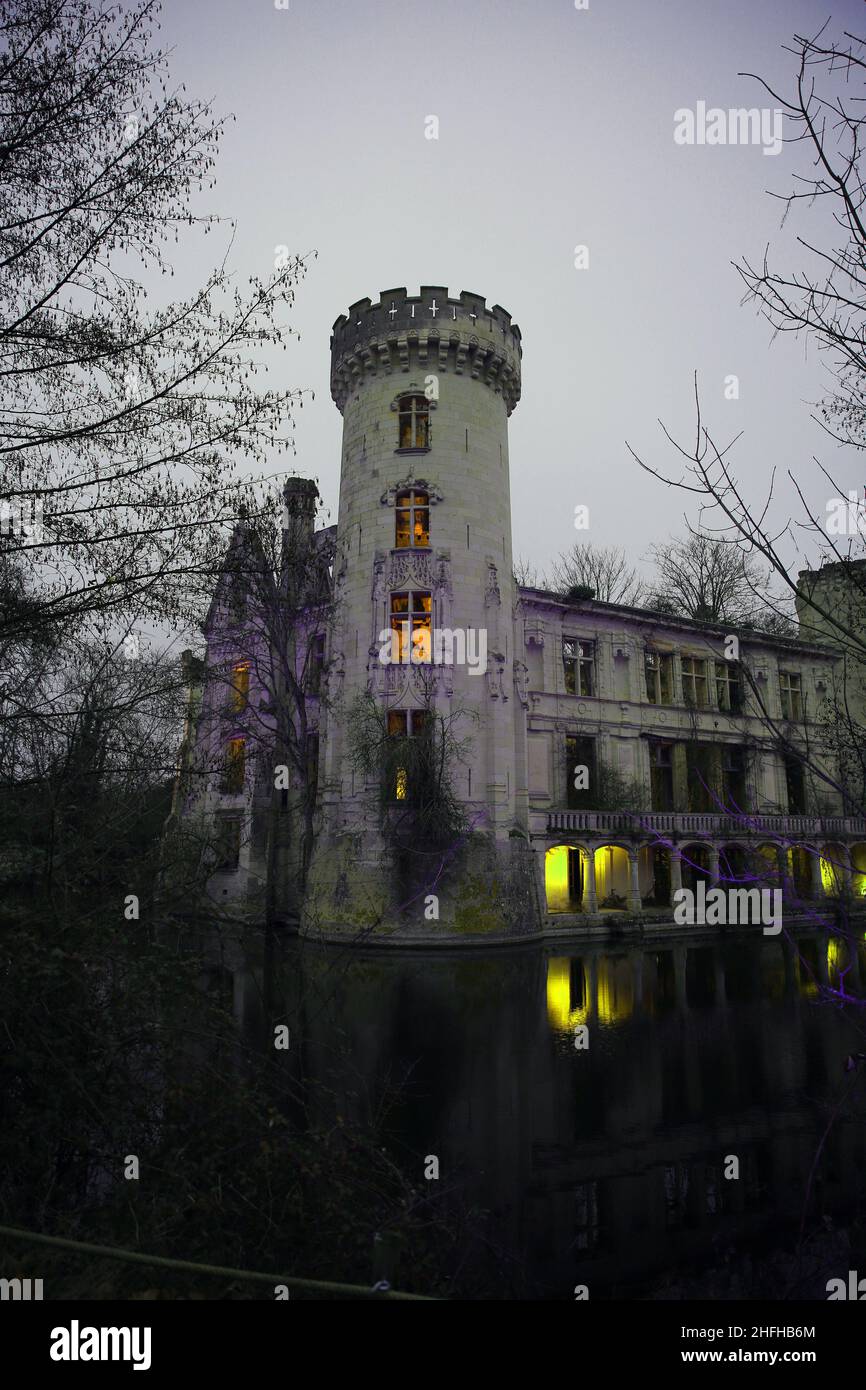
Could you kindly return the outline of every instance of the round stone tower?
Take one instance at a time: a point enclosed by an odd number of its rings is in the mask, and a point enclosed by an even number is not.
[[[525,823],[524,721],[519,689],[515,689],[514,608],[507,421],[520,396],[521,334],[507,310],[467,291],[454,298],[441,286],[423,286],[416,298],[402,288],[382,292],[378,303],[361,299],[335,321],[331,341],[331,393],[344,419],[335,576],[335,611],[329,646],[329,707],[322,749],[321,828],[309,888],[305,930],[347,934],[363,928],[404,935],[493,932],[490,881],[480,894],[478,880],[505,873],[496,864]],[[382,827],[378,776],[359,772],[349,711],[366,692],[372,696],[388,730],[401,737],[417,734],[431,714],[445,718],[453,746],[449,769],[450,785],[467,812],[471,833],[446,856],[450,873],[436,875],[436,904],[401,901]],[[487,913],[476,913],[471,903],[486,894]],[[391,790],[397,801],[406,791],[398,785]]]

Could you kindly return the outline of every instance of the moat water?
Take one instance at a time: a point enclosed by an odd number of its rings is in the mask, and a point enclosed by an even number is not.
[[[365,1124],[386,1105],[393,1151],[419,1184],[437,1181],[447,1203],[471,1213],[477,1237],[497,1258],[492,1297],[571,1298],[585,1284],[591,1298],[762,1297],[825,1298],[826,1281],[852,1269],[866,1194],[866,1077],[848,1055],[866,1051],[866,1010],[838,1002],[838,990],[859,994],[866,972],[863,954],[845,974],[845,945],[811,931],[793,941],[751,934],[708,940],[672,939],[646,946],[552,946],[457,953],[324,948],[283,936],[247,942],[244,959],[232,972],[236,1016],[248,1042],[267,1048],[275,1019],[290,1026],[292,1071],[325,1119],[339,1113]],[[438,1160],[439,1179],[423,1177],[432,1155]]]

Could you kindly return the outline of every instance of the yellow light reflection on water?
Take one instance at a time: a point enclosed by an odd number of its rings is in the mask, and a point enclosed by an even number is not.
[[[560,1032],[569,1031],[586,1021],[589,1011],[587,1006],[572,1008],[571,986],[572,982],[572,960],[568,958],[549,958],[547,970],[547,1013],[549,1025],[553,1031]]]
[[[630,1017],[634,1009],[634,980],[630,961],[624,957],[613,959],[600,959],[598,963],[597,990],[598,1017],[600,1022],[609,1024],[622,1021]]]
[[[570,961],[566,958],[552,958],[548,961],[547,982],[547,1007],[548,1021],[553,1029],[560,1031],[568,1029],[570,1006]]]

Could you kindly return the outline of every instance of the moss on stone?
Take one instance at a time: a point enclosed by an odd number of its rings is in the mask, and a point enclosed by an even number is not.
[[[458,934],[471,935],[501,932],[506,929],[506,919],[499,906],[497,885],[488,883],[477,876],[470,876],[461,886],[459,897],[455,906],[453,931]]]

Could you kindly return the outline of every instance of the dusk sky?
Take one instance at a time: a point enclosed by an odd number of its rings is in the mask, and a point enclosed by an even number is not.
[[[772,337],[769,324],[741,302],[742,284],[731,263],[744,256],[759,262],[768,243],[775,268],[799,271],[806,261],[794,238],[821,233],[820,215],[802,208],[781,228],[782,207],[767,191],[788,192],[806,157],[798,145],[768,156],[759,145],[685,146],[674,143],[674,112],[683,107],[773,107],[758,83],[737,73],[755,72],[790,92],[794,60],[781,49],[796,33],[813,34],[831,14],[834,31],[857,26],[864,6],[845,0],[830,11],[814,0],[700,1],[591,0],[587,11],[566,0],[462,2],[293,0],[281,11],[270,0],[170,0],[161,25],[174,80],[236,117],[221,146],[215,188],[202,204],[238,222],[228,264],[241,277],[269,274],[277,245],[319,253],[299,290],[293,322],[302,338],[274,360],[280,383],[316,391],[297,417],[295,470],[315,478],[335,521],[342,420],[329,396],[329,335],[332,323],[354,301],[402,284],[414,295],[422,284],[477,291],[510,311],[523,332],[523,395],[510,424],[514,552],[542,567],[576,540],[624,544],[633,560],[681,526],[686,499],[640,471],[627,452],[626,440],[658,467],[675,463],[656,422],[659,417],[680,437],[693,433],[692,374],[699,372],[706,423],[723,444],[742,431],[733,460],[755,501],[765,492],[771,468],[794,470],[822,515],[830,491],[811,460],[817,454],[845,488],[863,485],[862,467],[810,421],[810,404],[823,396],[831,379],[810,343]],[[189,242],[175,262],[174,294],[193,288],[216,248],[210,239]],[[775,519],[782,523],[798,508],[786,479],[779,489]],[[574,532],[574,507],[590,507],[590,531]],[[739,377],[739,400],[725,400],[725,377]],[[577,245],[589,247],[589,268],[574,268]],[[439,139],[424,138],[427,117],[439,117]]]

